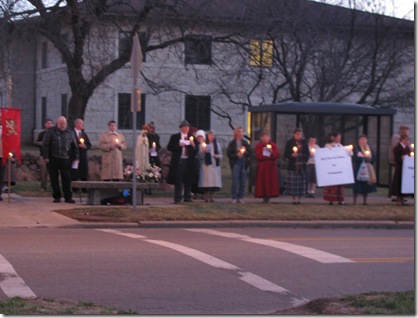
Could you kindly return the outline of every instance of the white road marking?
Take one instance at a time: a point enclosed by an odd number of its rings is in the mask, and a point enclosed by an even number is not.
[[[295,254],[317,261],[321,263],[356,263],[353,260],[333,254],[316,249],[311,248],[289,243],[282,242],[263,239],[252,238],[249,236],[236,233],[226,232],[219,231],[207,229],[184,229],[188,231],[203,233],[229,238],[236,239],[262,245],[268,246],[286,251]]]
[[[12,265],[0,254],[0,287],[6,295],[10,298],[15,297],[19,297],[27,299],[35,298],[37,297],[33,292],[20,277],[14,269]]]
[[[213,267],[220,269],[229,270],[235,272],[239,275],[239,279],[258,289],[264,291],[291,296],[290,300],[292,304],[302,304],[310,301],[294,294],[288,290],[269,281],[255,274],[244,271],[240,268],[232,264],[192,248],[177,244],[165,241],[149,239],[147,237],[130,233],[121,232],[116,230],[108,229],[97,229],[98,231],[102,231],[107,233],[114,234],[136,239],[141,239],[146,242],[162,246],[171,249],[188,256]]]

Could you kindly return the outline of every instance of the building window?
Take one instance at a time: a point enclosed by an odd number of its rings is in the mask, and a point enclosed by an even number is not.
[[[185,64],[193,64],[212,65],[212,38],[209,36],[204,36],[190,35],[185,38]]]
[[[43,125],[47,117],[47,97],[42,97],[41,100],[41,127],[45,127]]]
[[[273,67],[273,40],[250,40],[250,66],[261,67]]]
[[[121,56],[124,51],[131,45],[130,41],[132,41],[130,38],[130,32],[126,32],[123,31],[119,32],[119,46],[118,50],[119,52],[119,56]],[[142,53],[143,57],[142,61],[146,63],[146,48],[148,44],[148,36],[146,32],[139,32],[138,35]]]
[[[61,94],[61,115],[67,118],[68,118],[68,107],[67,98],[67,94]]]
[[[211,97],[209,96],[202,96],[186,95],[185,104],[185,119],[193,126],[203,130],[209,130],[211,125],[210,119]]]
[[[41,50],[42,48],[41,57],[41,65],[42,69],[44,69],[48,67],[47,62],[47,55],[48,51],[47,42],[43,42],[42,45]]]
[[[131,93],[118,93],[118,129],[132,129],[133,114],[131,111]],[[145,101],[146,101],[145,94],[141,94],[141,111],[137,113],[137,129],[140,129],[143,124],[145,124],[145,112],[146,108]]]

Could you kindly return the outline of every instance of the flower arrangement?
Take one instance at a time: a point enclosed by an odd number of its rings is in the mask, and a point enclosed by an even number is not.
[[[153,164],[154,165],[150,165],[147,169],[136,168],[136,180],[140,182],[154,182],[156,183],[161,181],[161,168]],[[133,166],[129,165],[124,168],[123,174],[124,172],[124,178],[127,180],[133,180],[134,173],[133,168]]]

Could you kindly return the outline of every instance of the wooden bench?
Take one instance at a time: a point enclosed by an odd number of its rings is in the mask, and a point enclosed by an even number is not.
[[[122,181],[71,181],[71,188],[79,188],[81,194],[81,189],[86,189],[88,193],[87,204],[94,205],[101,205],[102,200],[116,197],[121,194],[122,191],[126,189],[132,190],[132,182]],[[159,189],[159,183],[143,183],[137,182],[136,187],[137,191],[136,196],[137,205],[144,205],[144,190],[149,189]]]

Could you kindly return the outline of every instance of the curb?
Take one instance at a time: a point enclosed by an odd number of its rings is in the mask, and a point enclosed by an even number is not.
[[[270,221],[154,221],[145,221],[140,223],[80,223],[72,225],[58,226],[61,228],[84,228],[88,229],[103,228],[234,228],[265,227],[292,228],[369,228],[392,229],[414,229],[415,225],[414,222],[396,222],[384,221],[380,222],[376,221],[348,221],[344,222],[326,221],[278,221],[274,222]]]

